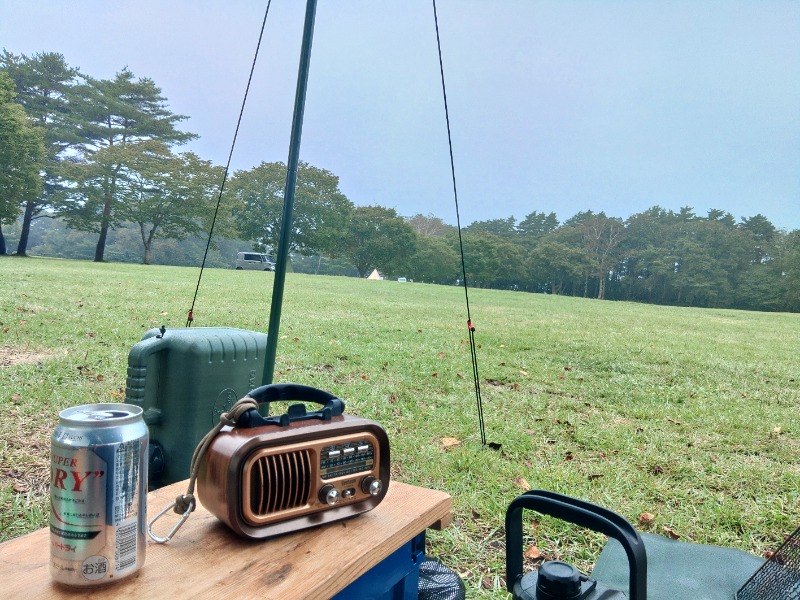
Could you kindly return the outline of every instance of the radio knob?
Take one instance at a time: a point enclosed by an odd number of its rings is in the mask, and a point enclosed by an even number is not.
[[[319,496],[320,501],[324,503],[332,506],[338,503],[340,499],[340,492],[333,485],[327,484],[320,489]]]
[[[377,479],[373,476],[369,475],[362,480],[361,488],[364,493],[367,493],[373,496],[376,496],[380,494],[382,490],[382,484],[381,480]]]

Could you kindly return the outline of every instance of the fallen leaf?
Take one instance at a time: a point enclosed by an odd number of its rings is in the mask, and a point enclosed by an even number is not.
[[[435,373],[434,374],[433,372],[432,377],[437,378],[438,378],[438,372]]]
[[[782,427],[778,426],[773,429],[773,432],[777,434],[781,434]]]
[[[437,355],[439,359],[444,359],[446,356],[447,355],[443,352],[441,352]]]
[[[461,379],[465,378],[464,377],[461,373],[456,373],[456,376]]]
[[[524,376],[527,376],[528,374],[528,372],[524,370],[520,370],[520,374]]]
[[[18,393],[13,393],[11,397],[12,401],[16,402],[20,400],[21,400],[21,395]]]
[[[569,461],[573,460],[573,455],[571,451],[567,451],[565,455],[565,459]]]
[[[95,338],[97,334],[93,332],[87,332],[85,335],[85,337],[90,338]]]
[[[670,538],[675,540],[680,539],[681,536],[673,529],[669,527],[663,525],[663,529],[667,534]]]
[[[291,340],[294,342],[298,342],[301,340],[297,337],[295,337]]]
[[[540,559],[542,556],[541,552],[537,546],[532,545],[525,551],[524,555],[528,558],[534,560]]]
[[[482,588],[486,590],[492,590],[494,586],[493,587],[493,583],[492,578],[488,577],[484,577],[482,580]]]
[[[524,478],[520,477],[516,477],[513,482],[519,487],[525,491],[527,491],[531,489],[530,485]]]
[[[14,491],[20,493],[25,493],[29,492],[29,488],[23,484],[15,484],[13,487]]]
[[[460,439],[450,437],[446,437],[441,439],[441,442],[445,448],[448,448],[462,444],[461,443]]]
[[[655,519],[655,515],[652,515],[654,514],[647,512],[643,512],[639,517],[638,521],[640,525],[646,525],[650,523]]]
[[[471,511],[473,519],[478,520],[480,519],[480,514],[478,511],[473,508]]]
[[[102,374],[98,374],[96,377],[96,379],[98,382],[102,382],[104,380],[104,376]]]

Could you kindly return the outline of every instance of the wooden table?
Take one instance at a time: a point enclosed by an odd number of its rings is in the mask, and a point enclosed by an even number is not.
[[[264,541],[240,539],[200,505],[169,543],[159,545],[148,540],[145,564],[137,573],[122,581],[100,588],[70,588],[53,582],[49,574],[49,530],[45,529],[0,544],[0,595],[4,598],[137,598],[216,598],[328,599],[427,528],[441,529],[451,522],[451,498],[445,493],[392,481],[385,499],[373,510],[350,519]],[[179,482],[148,494],[148,520],[186,490],[186,482]],[[156,531],[162,535],[172,527],[178,515],[169,514],[156,523]]]

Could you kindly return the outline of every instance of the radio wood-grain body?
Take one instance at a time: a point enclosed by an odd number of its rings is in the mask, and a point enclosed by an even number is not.
[[[354,516],[372,509],[384,498],[389,487],[390,471],[388,438],[383,428],[376,422],[344,414],[327,421],[312,419],[292,423],[285,427],[274,425],[250,428],[223,428],[210,445],[200,466],[197,482],[198,497],[203,506],[242,537],[266,538]],[[326,503],[326,492],[336,499],[334,504]]]

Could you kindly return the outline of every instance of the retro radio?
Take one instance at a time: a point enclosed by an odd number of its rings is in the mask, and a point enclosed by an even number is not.
[[[386,494],[390,479],[388,436],[377,422],[344,414],[344,402],[328,392],[311,387],[293,384],[271,384],[253,390],[247,395],[260,403],[291,400],[320,404],[321,408],[307,413],[305,404],[292,404],[285,414],[265,418],[254,407],[236,419],[236,427],[224,427],[208,447],[199,468],[197,482],[198,497],[203,506],[240,535],[251,538],[265,538],[353,516],[370,510],[379,504]]]

